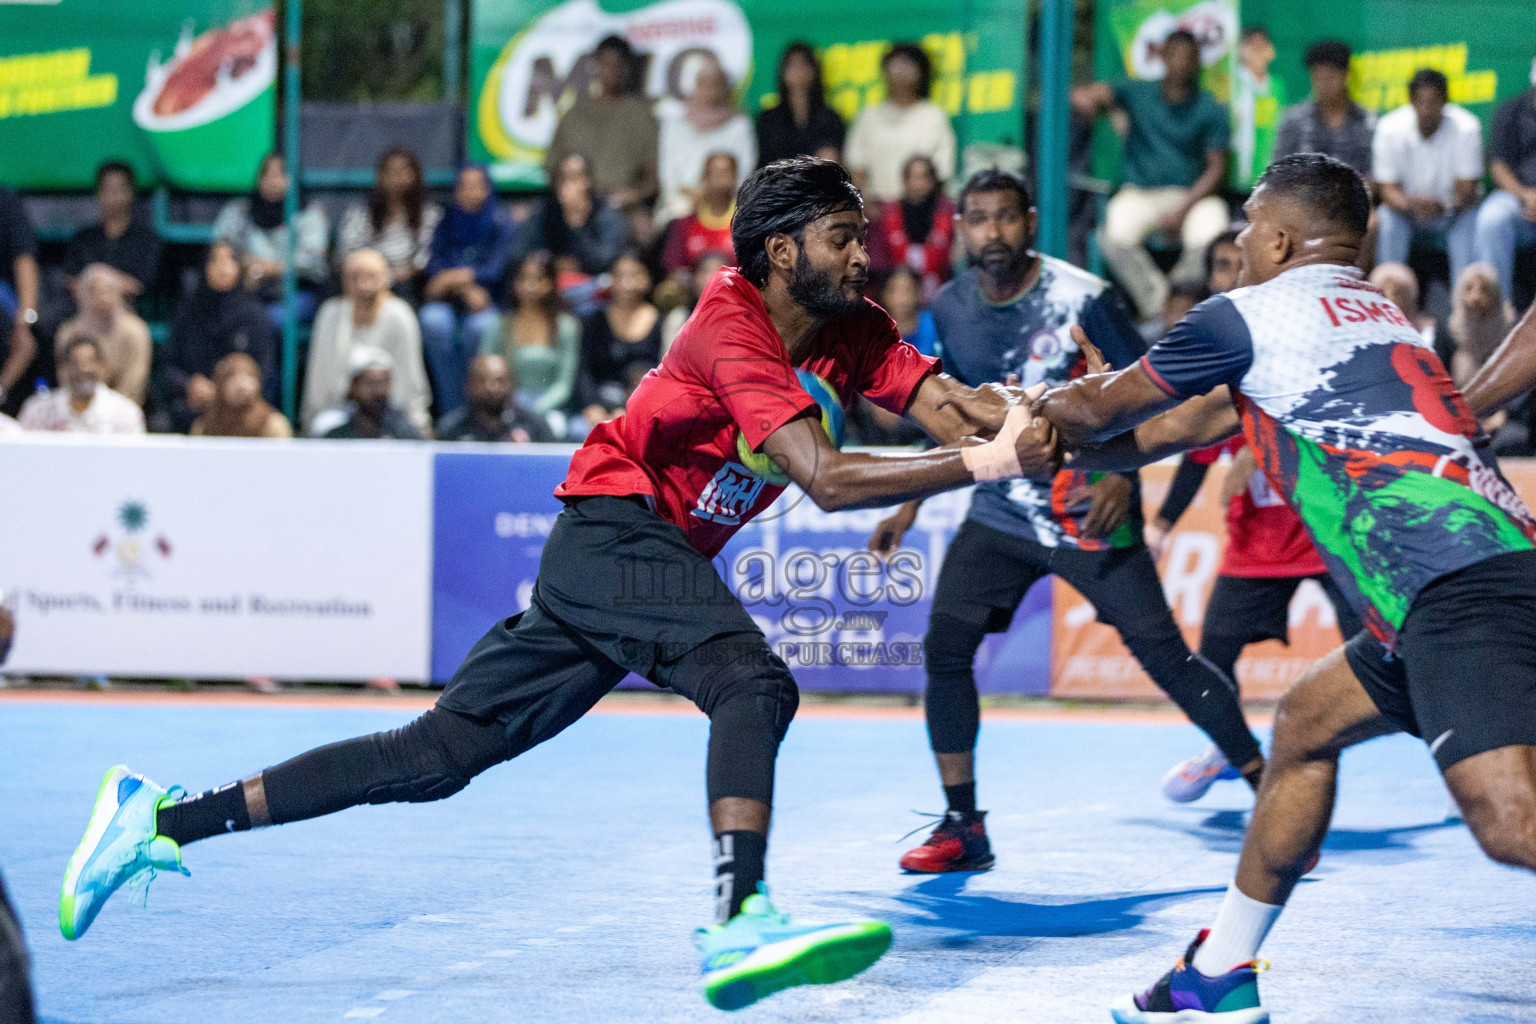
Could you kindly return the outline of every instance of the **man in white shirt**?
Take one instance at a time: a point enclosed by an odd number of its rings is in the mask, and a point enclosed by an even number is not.
[[[1476,208],[1484,169],[1481,124],[1475,116],[1459,106],[1448,103],[1448,79],[1437,70],[1420,69],[1409,82],[1409,104],[1380,117],[1373,141],[1373,175],[1381,190],[1377,262],[1406,263],[1412,241],[1417,234],[1430,233],[1444,235],[1449,258],[1451,282],[1458,280],[1462,269],[1474,260]]]
[[[146,431],[142,410],[128,398],[109,388],[102,382],[107,368],[95,338],[82,336],[70,341],[62,356],[59,370],[60,388],[30,397],[20,411],[20,425],[27,430],[62,431],[101,434],[141,434]]]

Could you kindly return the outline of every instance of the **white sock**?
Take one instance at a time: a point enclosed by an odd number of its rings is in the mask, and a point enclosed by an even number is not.
[[[1283,905],[1270,905],[1247,897],[1234,882],[1228,889],[1217,918],[1206,940],[1197,950],[1192,966],[1203,975],[1210,977],[1221,975],[1255,958],[1265,938],[1283,910]]]

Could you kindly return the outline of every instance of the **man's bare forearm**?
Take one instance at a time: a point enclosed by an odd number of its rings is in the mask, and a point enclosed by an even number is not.
[[[1490,415],[1536,386],[1536,305],[1532,305],[1499,347],[1464,389],[1464,396],[1475,415],[1482,417]]]

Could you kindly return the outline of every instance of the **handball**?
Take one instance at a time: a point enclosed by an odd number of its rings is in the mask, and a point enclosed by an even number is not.
[[[796,369],[797,378],[803,390],[815,400],[820,408],[822,427],[834,448],[841,448],[845,430],[845,412],[837,392],[826,380],[808,370]],[[790,483],[789,478],[766,452],[753,452],[746,439],[738,430],[737,437],[737,453],[739,463],[755,476],[770,483],[781,486]]]

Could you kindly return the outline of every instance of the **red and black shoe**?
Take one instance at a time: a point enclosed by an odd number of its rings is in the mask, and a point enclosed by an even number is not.
[[[969,871],[984,871],[992,868],[995,861],[984,826],[985,811],[962,812],[948,811],[926,841],[921,845],[907,852],[900,860],[900,868],[909,873],[939,873]]]

